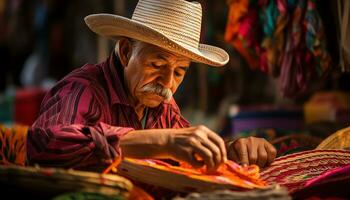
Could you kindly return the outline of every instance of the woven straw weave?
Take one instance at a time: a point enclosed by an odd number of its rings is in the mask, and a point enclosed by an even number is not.
[[[350,164],[350,151],[342,150],[310,150],[312,151],[307,151],[291,154],[277,158],[272,164],[272,165],[265,169],[261,173],[261,179],[266,181],[267,183],[274,184],[276,183],[281,185],[287,187],[290,193],[292,193],[302,188],[306,182],[312,178],[316,177],[325,172],[329,170],[334,169],[338,167],[342,167]]]
[[[350,148],[350,127],[344,129],[342,129],[333,134],[325,139],[322,143],[318,145],[316,149],[343,149]]]
[[[59,194],[69,192],[84,192],[97,193],[109,196],[118,196],[116,195],[127,197],[133,186],[131,182],[124,178],[116,175],[102,174],[72,170],[68,170],[53,168],[38,168],[32,167],[6,166],[0,165],[0,184],[12,188],[17,188],[25,190],[35,194],[45,193],[50,194]]]

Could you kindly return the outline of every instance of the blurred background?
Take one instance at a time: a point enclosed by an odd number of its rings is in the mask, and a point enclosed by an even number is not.
[[[193,124],[204,124],[223,136],[228,138],[252,135],[264,137],[271,141],[286,145],[285,151],[296,145],[304,148],[316,145],[319,140],[339,129],[350,125],[350,113],[349,44],[349,26],[344,23],[342,5],[345,1],[297,0],[238,0],[218,1],[200,0],[203,8],[203,20],[201,42],[218,46],[226,50],[230,56],[230,61],[224,68],[213,68],[193,63],[175,96],[184,116]],[[114,47],[114,42],[100,37],[91,32],[84,22],[84,17],[93,13],[113,13],[130,18],[137,2],[136,0],[73,0],[69,1],[47,0],[0,0],[0,123],[9,125],[18,124],[31,125],[37,116],[40,108],[40,103],[46,91],[67,74],[86,63],[96,63],[105,60]]]

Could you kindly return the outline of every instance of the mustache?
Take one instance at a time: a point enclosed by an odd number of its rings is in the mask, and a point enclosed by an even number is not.
[[[159,84],[150,83],[146,85],[140,90],[143,92],[155,93],[160,96],[164,97],[167,101],[171,100],[171,99],[173,95],[172,91],[168,88],[165,88]]]

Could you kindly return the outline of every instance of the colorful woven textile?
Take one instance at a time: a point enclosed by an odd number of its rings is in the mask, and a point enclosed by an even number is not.
[[[26,157],[26,151],[25,153],[27,131],[28,127],[24,126],[16,125],[10,128],[0,125],[0,165],[7,165],[12,164],[24,166]]]
[[[259,167],[254,165],[243,167],[230,161],[220,167],[216,173],[209,174],[205,173],[203,169],[196,170],[188,166],[173,166],[167,163],[158,160],[144,159],[143,160],[126,158],[118,165],[118,173],[130,179],[131,180],[151,185],[168,189],[179,192],[200,192],[211,191],[221,189],[244,190],[258,188],[266,188],[267,184],[263,181],[259,179]]]
[[[237,51],[242,55],[252,69],[258,69],[274,76],[280,76],[280,81],[281,89],[284,95],[290,97],[303,94],[308,88],[309,84],[316,79],[323,77],[330,69],[331,60],[326,48],[326,44],[324,30],[321,19],[316,8],[316,0],[230,0],[229,3],[229,13],[225,36],[225,40],[234,46]]]
[[[345,166],[350,164],[350,151],[342,150],[310,150],[312,151],[307,151],[291,154],[277,158],[272,164],[272,165],[265,169],[261,173],[261,179],[265,181],[270,184],[277,183],[288,188],[289,192],[292,193],[301,189],[302,189],[307,181],[329,170]]]

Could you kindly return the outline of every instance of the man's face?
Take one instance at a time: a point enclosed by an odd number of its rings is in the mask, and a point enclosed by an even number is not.
[[[141,42],[134,42],[130,59],[127,65],[124,69],[125,82],[133,99],[137,102],[149,107],[156,107],[165,100],[169,100],[176,91],[183,79],[190,63],[189,59],[169,52],[156,46]]]

